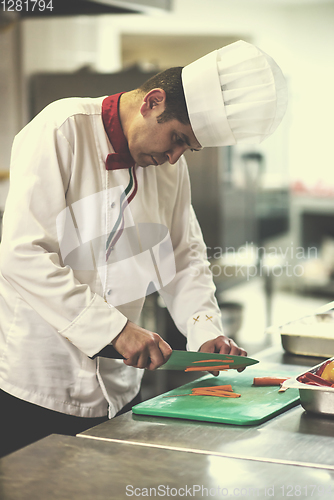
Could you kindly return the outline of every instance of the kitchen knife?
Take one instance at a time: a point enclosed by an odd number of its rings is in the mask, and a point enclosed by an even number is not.
[[[230,369],[241,368],[258,363],[259,361],[248,357],[225,354],[210,353],[187,351],[182,351],[174,350],[166,363],[158,368],[161,370],[184,370],[190,367],[212,367],[224,365],[226,364]]]
[[[182,351],[174,350],[166,363],[158,368],[161,370],[184,370],[190,367],[200,367],[201,365],[207,367],[214,367],[225,363],[230,369],[241,368],[258,363],[258,361],[252,358],[225,354],[210,353],[187,351]],[[94,359],[98,356],[114,359],[125,359],[112,345],[108,345],[90,359]]]

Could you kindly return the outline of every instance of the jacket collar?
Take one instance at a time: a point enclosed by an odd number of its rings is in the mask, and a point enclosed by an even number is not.
[[[102,107],[102,118],[105,130],[112,145],[115,152],[108,155],[106,159],[106,170],[128,169],[134,166],[135,162],[130,153],[128,146],[127,141],[123,132],[119,116],[119,102],[123,92],[109,96],[103,100]]]

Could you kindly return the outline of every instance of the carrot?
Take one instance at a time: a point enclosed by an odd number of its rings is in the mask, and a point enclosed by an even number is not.
[[[239,397],[238,395],[236,396],[233,392],[232,386],[230,384],[226,385],[217,386],[203,387],[196,387],[192,389],[192,395],[206,395],[215,396],[232,397]]]
[[[198,392],[190,394],[193,396],[210,396],[223,397],[227,397],[236,398],[242,396],[239,394],[228,391],[217,392],[217,391],[210,392],[208,391],[204,391],[202,392]]]
[[[216,395],[223,393],[231,393],[234,391],[223,391],[225,390],[218,391],[202,390],[204,391],[198,390],[194,391],[192,391],[194,395],[195,394],[201,394],[205,393],[214,394],[218,394]]]
[[[269,376],[267,377],[255,377],[253,380],[253,385],[258,386],[277,386],[281,385],[284,381],[288,379],[289,377],[282,378],[280,377],[273,377]]]
[[[228,365],[220,365],[216,366],[191,366],[187,367],[184,371],[186,372],[201,371],[217,371],[229,369],[231,367]]]
[[[203,363],[212,362],[227,363],[234,362],[234,360],[224,360],[210,359],[207,359],[203,360],[193,361],[193,363]]]
[[[228,385],[221,385],[206,387],[202,387],[194,388],[193,391],[198,390],[205,390],[207,389],[212,390],[216,390],[218,391],[223,390],[228,391],[232,391],[232,387],[229,383]]]
[[[233,390],[230,384],[218,386],[202,387],[197,387],[193,388],[191,393],[187,394],[167,395],[162,397],[168,397],[191,396],[206,396],[236,398],[241,397],[241,395],[233,392]]]
[[[227,392],[231,393],[234,391],[222,390],[218,391],[207,389],[203,390],[197,389],[198,390],[193,390],[191,391],[195,394],[202,393],[207,392],[205,393],[210,393],[210,394],[212,393],[219,394],[223,392]]]

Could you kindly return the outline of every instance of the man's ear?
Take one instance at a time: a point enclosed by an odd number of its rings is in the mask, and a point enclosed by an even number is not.
[[[166,98],[166,94],[164,90],[159,88],[157,88],[150,91],[144,96],[142,104],[140,110],[142,116],[146,116],[148,114],[154,109],[159,109],[159,112],[163,112],[165,108]]]

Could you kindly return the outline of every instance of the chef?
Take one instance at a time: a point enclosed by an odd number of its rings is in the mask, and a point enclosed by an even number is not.
[[[0,393],[1,417],[0,453],[4,454],[51,433],[75,434],[114,416],[136,401],[144,369],[153,370],[167,361],[172,349],[157,333],[141,328],[138,323],[146,295],[158,290],[179,330],[187,337],[187,350],[245,355],[245,351],[224,335],[203,239],[191,202],[188,172],[183,153],[207,147],[260,142],[273,133],[282,119],[286,108],[286,84],[280,68],[267,54],[249,43],[239,41],[207,55],[184,68],[172,68],[157,75],[136,90],[107,97],[62,99],[48,106],[15,137],[12,151],[10,188],[5,209],[0,260]],[[105,358],[108,347],[116,350],[124,359]]]

